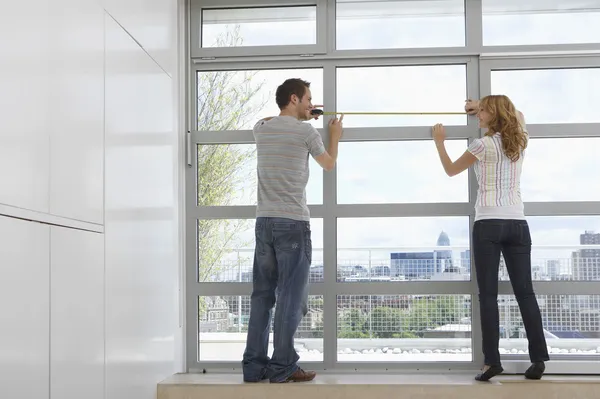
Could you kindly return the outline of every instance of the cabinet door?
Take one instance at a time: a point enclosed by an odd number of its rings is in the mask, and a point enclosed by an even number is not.
[[[49,256],[49,227],[41,224],[12,218],[0,217],[0,313],[2,320],[0,331],[0,384],[3,398],[47,399],[49,395],[49,317],[50,305]]]
[[[50,232],[51,254],[51,323],[50,380],[51,399],[103,399],[104,395],[104,238],[102,234],[58,227],[52,227]]]

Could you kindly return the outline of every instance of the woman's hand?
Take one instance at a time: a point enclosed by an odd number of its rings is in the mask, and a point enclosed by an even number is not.
[[[479,102],[478,100],[474,100],[468,99],[466,102],[465,106],[465,110],[468,115],[476,115],[479,111]]]
[[[443,125],[441,124],[437,124],[432,127],[432,135],[433,139],[436,143],[440,143],[444,142],[445,138],[446,138],[445,129]]]

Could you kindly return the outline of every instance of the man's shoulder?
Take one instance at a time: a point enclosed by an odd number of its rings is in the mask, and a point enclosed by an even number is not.
[[[285,118],[275,117],[269,120],[260,120],[254,125],[253,131],[258,133],[265,132],[270,132],[291,133],[307,135],[317,131],[311,124],[290,118]]]

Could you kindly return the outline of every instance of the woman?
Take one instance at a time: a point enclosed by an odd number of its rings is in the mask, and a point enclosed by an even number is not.
[[[504,259],[517,302],[519,306],[529,343],[529,354],[532,364],[525,373],[527,379],[540,379],[545,371],[545,361],[549,360],[540,311],[533,289],[531,271],[531,238],[528,224],[525,218],[521,196],[520,183],[524,152],[528,142],[528,137],[523,114],[517,111],[509,98],[503,95],[490,95],[478,101],[467,100],[465,111],[471,115],[477,114],[480,127],[488,129],[483,138],[474,140],[463,155],[456,162],[451,161],[444,146],[445,128],[440,124],[433,126],[433,137],[444,169],[449,176],[457,175],[473,165],[479,186],[477,196],[472,241],[479,294],[483,348],[485,363],[483,371],[474,378],[479,381],[486,381],[502,372],[499,350],[499,313],[497,300],[498,290],[498,274],[501,252]]]

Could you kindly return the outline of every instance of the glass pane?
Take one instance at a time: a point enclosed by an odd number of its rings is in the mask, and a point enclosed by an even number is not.
[[[450,47],[465,45],[465,23],[464,0],[424,1],[396,1],[392,0],[382,1],[336,0],[337,50],[358,49]]]
[[[398,141],[394,142],[341,142],[337,166],[338,182],[337,203],[348,204],[381,203],[421,203],[444,202],[468,202],[468,173],[463,173],[451,178],[446,175],[440,162],[438,154],[432,141]],[[446,140],[446,147],[451,158],[456,160],[467,148],[467,140]]]
[[[220,206],[257,205],[257,160],[255,144],[226,144],[224,145],[198,145],[198,186],[198,206]],[[323,168],[309,155],[309,166],[310,174],[306,189],[307,204],[323,204]]]
[[[236,47],[316,44],[316,6],[294,6],[290,7],[242,8],[218,9],[202,9],[202,24],[201,39],[202,47]]]
[[[600,337],[598,333],[600,329],[600,295],[537,295],[550,356],[555,360],[560,360],[560,355],[572,355],[585,356],[585,360],[598,360],[598,353],[600,353]],[[528,344],[519,308],[513,295],[500,295],[498,299],[500,320],[500,354],[505,355],[528,354]]]
[[[314,104],[322,104],[323,94],[323,78],[322,69],[282,69],[278,70],[226,71],[197,72],[198,113],[197,130],[202,131],[243,130],[252,129],[258,120],[265,117],[279,115],[280,111],[275,100],[276,88],[289,78],[300,78],[311,83],[310,88]],[[309,123],[318,128],[323,126],[322,117],[317,120],[312,119]]]
[[[206,220],[198,220],[198,282],[252,282],[252,272],[255,242],[255,219],[208,219]],[[322,281],[323,249],[323,219],[311,219],[311,237],[313,249],[312,260],[312,276],[311,280],[315,282]],[[321,275],[315,274],[318,269],[321,265]]]
[[[600,201],[600,184],[597,184],[597,172],[600,168],[600,137],[598,138],[583,138],[531,139],[528,145],[522,177],[521,188],[524,200],[528,202],[561,201]],[[549,158],[559,160],[561,162],[548,162]],[[575,149],[570,151],[564,149]]]
[[[338,218],[338,269],[337,273],[338,281],[352,282],[369,281],[401,282],[426,280],[431,281],[461,281],[470,280],[469,221],[468,216],[460,217],[399,217],[377,218]]]
[[[541,281],[575,280],[580,281],[600,281],[600,216],[533,216],[527,218],[529,224],[533,244],[531,256],[532,268],[532,276],[534,280]],[[503,256],[501,257],[499,279],[505,281],[509,280]]]
[[[337,100],[338,112],[463,112],[466,96],[466,65],[444,65],[442,66],[356,67],[337,68]],[[441,115],[344,115],[344,127],[413,126],[431,126],[437,123],[443,123],[447,125],[467,125],[467,115]]]
[[[240,362],[245,348],[251,304],[250,296],[199,296],[199,346],[198,355],[199,361],[207,361]],[[295,348],[302,362],[316,362],[323,361],[323,296],[310,295],[309,300],[309,310],[307,314],[301,321],[296,332],[294,342]],[[273,350],[273,323],[271,323],[268,353],[271,357]],[[276,311],[277,303],[273,311]]]
[[[597,104],[600,104],[600,68],[582,68],[578,69],[515,70],[491,72],[491,88],[493,94],[506,94],[525,115],[527,123],[600,123],[600,115]]]
[[[595,43],[600,42],[600,0],[530,0],[526,1],[518,0],[483,0],[483,44],[487,46],[498,45],[532,45],[582,43]]]
[[[338,361],[347,362],[467,362],[472,360],[471,330],[471,295],[346,295],[337,297]]]

